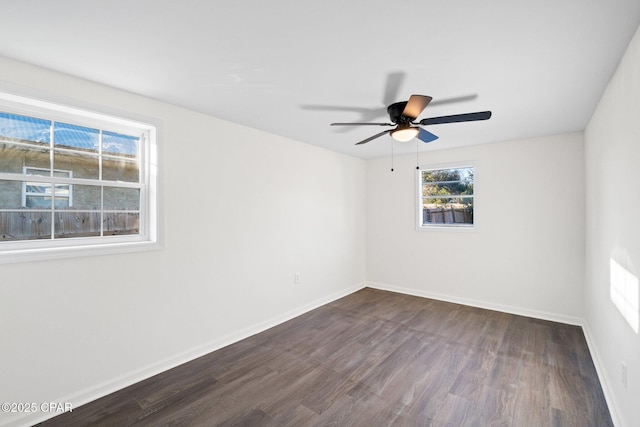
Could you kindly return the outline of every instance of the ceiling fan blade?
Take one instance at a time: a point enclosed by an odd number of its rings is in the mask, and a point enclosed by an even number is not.
[[[389,129],[372,136],[361,141],[355,144],[355,145],[359,145],[364,144],[371,141],[375,139],[391,132],[392,130],[393,129]]]
[[[379,126],[394,126],[394,124],[390,123],[332,123],[329,125],[334,126],[360,126],[364,125]]]
[[[388,74],[387,77],[386,85],[383,99],[383,103],[385,106],[393,103],[397,101],[398,94],[401,87],[406,76],[406,73],[402,72],[394,72]]]
[[[445,116],[429,118],[422,119],[419,123],[422,125],[428,125],[449,123],[473,121],[486,120],[491,117],[491,111],[482,111],[484,112],[479,112]]]
[[[432,99],[431,97],[422,95],[411,95],[409,100],[402,113],[402,115],[410,118],[413,120],[417,118]]]
[[[420,128],[419,132],[417,136],[418,139],[425,143],[428,143],[436,140],[439,137],[424,129]]]

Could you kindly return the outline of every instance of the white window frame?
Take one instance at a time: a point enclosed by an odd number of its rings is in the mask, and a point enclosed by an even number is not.
[[[140,135],[140,183],[116,182],[114,186],[140,188],[140,227],[139,234],[107,236],[54,238],[43,240],[0,241],[0,264],[43,259],[49,259],[131,252],[160,249],[159,231],[158,174],[158,125],[150,121],[125,118],[128,114],[99,112],[79,107],[24,96],[6,92],[0,92],[0,110],[8,113],[39,118],[106,130],[129,135]],[[70,178],[57,178],[56,182],[72,184],[88,184],[96,185],[97,180],[86,180]],[[25,174],[0,173],[0,179],[25,180]],[[46,182],[48,178],[32,175],[28,179]],[[100,181],[102,186],[109,186],[109,181]]]
[[[453,162],[421,165],[416,169],[415,180],[415,185],[416,205],[415,209],[416,221],[416,230],[421,231],[444,231],[463,232],[478,231],[478,161],[462,161],[460,162]],[[438,170],[457,169],[459,168],[472,168],[474,176],[473,211],[473,224],[423,224],[423,207],[422,184],[422,171]]]

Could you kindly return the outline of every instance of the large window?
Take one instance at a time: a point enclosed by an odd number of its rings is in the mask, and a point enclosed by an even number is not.
[[[444,226],[449,227],[472,227],[474,223],[474,168],[470,166],[461,166],[459,167],[435,168],[420,168],[418,172],[419,192],[418,214],[420,227]]]
[[[155,142],[155,130],[153,126],[129,120],[0,93],[0,262],[21,252],[38,253],[53,253],[62,246],[68,254],[71,247],[113,247],[156,240],[155,165],[153,158]]]

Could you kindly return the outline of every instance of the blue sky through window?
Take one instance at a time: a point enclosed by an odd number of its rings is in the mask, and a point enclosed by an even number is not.
[[[54,125],[54,143],[56,147],[74,148],[78,148],[89,151],[98,152],[99,146],[100,133],[98,129],[94,129],[80,126],[56,122]]]
[[[105,153],[137,156],[139,139],[138,137],[105,131],[103,131],[103,152]]]
[[[20,140],[31,141],[41,143],[49,143],[50,139],[50,131],[51,121],[29,117],[4,113],[0,112],[0,137],[6,137]]]
[[[42,119],[0,112],[0,137],[6,137],[23,141],[30,141],[48,144],[50,140],[51,121]],[[56,147],[73,148],[90,151],[98,153],[101,130],[66,123],[54,122],[54,143]],[[138,151],[139,137],[107,131],[103,131],[103,154],[137,156]]]

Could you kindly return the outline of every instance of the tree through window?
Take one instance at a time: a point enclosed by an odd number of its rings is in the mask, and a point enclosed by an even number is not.
[[[440,225],[449,226],[473,226],[474,222],[474,170],[472,166],[441,169],[426,169],[420,170],[420,187],[421,191],[420,226]]]

